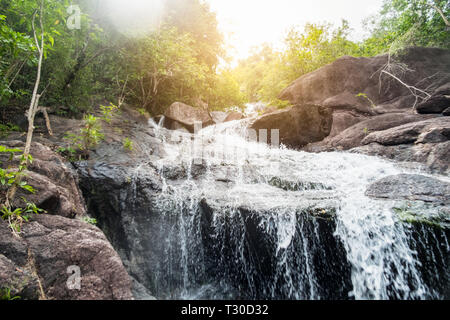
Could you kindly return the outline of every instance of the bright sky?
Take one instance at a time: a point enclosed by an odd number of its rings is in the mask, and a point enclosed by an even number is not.
[[[339,26],[342,19],[348,20],[353,31],[351,40],[361,40],[365,34],[362,24],[363,19],[378,12],[381,7],[383,0],[206,0],[217,14],[221,30],[225,33],[228,44],[235,48],[228,54],[237,58],[244,58],[248,56],[252,47],[266,42],[279,45],[290,26],[296,25],[302,28],[306,22],[320,23],[329,22]]]
[[[302,29],[306,22],[318,23],[332,22],[335,26],[340,25],[342,19],[348,20],[353,31],[351,40],[362,40],[365,34],[362,24],[363,19],[378,12],[381,7],[383,0],[203,0],[210,4],[212,10],[216,12],[221,30],[225,35],[229,49],[228,55],[237,59],[248,57],[252,47],[260,45],[266,42],[279,47],[289,27],[296,25]],[[101,11],[110,16],[112,22],[116,24],[119,29],[124,30],[132,28],[146,30],[157,27],[163,14],[164,0],[100,0]]]

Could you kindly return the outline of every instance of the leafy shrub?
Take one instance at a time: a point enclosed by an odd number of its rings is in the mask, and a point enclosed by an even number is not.
[[[7,124],[0,124],[0,137],[6,137],[12,132],[20,132],[21,130],[19,126],[9,123]]]
[[[22,225],[24,222],[28,222],[31,214],[38,214],[46,212],[39,208],[33,203],[27,202],[25,198],[21,200],[23,200],[26,204],[24,208],[16,208],[13,210],[3,205],[0,210],[1,218],[9,222],[9,225],[12,230],[18,234],[20,234]]]
[[[73,146],[76,146],[79,150],[86,151],[97,146],[104,138],[104,137],[100,123],[98,122],[98,118],[90,114],[84,117],[84,127],[80,130],[80,134],[78,135],[71,133],[67,133],[64,139],[68,140],[71,144],[71,148],[73,149],[72,145]]]
[[[100,108],[103,115],[102,120],[103,120],[109,124],[111,123],[113,115],[118,112],[119,108],[119,107],[111,103],[109,106],[107,106],[101,105]]]

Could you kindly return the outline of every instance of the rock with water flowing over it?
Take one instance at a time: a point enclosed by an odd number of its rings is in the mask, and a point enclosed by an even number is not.
[[[400,161],[407,161],[425,163],[430,170],[445,173],[449,172],[448,152],[443,151],[446,147],[448,136],[438,128],[443,124],[439,114],[445,115],[449,106],[450,60],[450,50],[443,49],[414,47],[406,49],[395,57],[384,55],[368,58],[343,57],[328,65],[301,77],[294,82],[280,94],[280,98],[299,105],[316,104],[332,110],[331,130],[329,134],[320,141],[312,142],[303,149],[307,151],[317,152],[354,149],[353,151],[376,155]],[[419,97],[415,97],[405,84],[414,85],[422,91]],[[425,136],[416,139],[416,132],[423,122],[429,120],[426,128],[420,132]],[[310,125],[320,126],[321,119],[316,119],[315,123]],[[388,137],[388,129],[392,129],[392,136]],[[411,127],[400,127],[410,123]],[[295,147],[302,147],[302,141]],[[400,136],[394,137],[394,131]],[[432,132],[426,133],[429,128]],[[275,113],[273,119],[278,117]],[[376,141],[369,143],[371,139]]]
[[[5,265],[6,269],[1,268],[0,275],[0,287],[11,289],[12,295],[17,295],[24,299],[34,299],[41,298],[61,300],[101,300],[132,299],[131,288],[131,281],[119,257],[107,240],[101,230],[96,227],[80,221],[57,216],[43,215],[32,216],[30,223],[23,224],[21,238],[17,238],[12,235],[6,222],[0,220],[0,265]],[[76,288],[78,275],[80,276],[79,289]],[[16,270],[5,275],[5,270]]]
[[[240,120],[244,118],[244,116],[241,112],[233,111],[227,115],[227,116],[224,121],[225,122]]]
[[[216,124],[223,123],[225,119],[226,119],[228,114],[226,112],[220,111],[211,111],[210,114],[213,120]]]
[[[394,199],[417,200],[427,202],[432,202],[438,204],[450,205],[450,183],[433,178],[421,175],[401,174],[402,175],[390,176],[382,179],[369,186],[365,194],[375,198]]]
[[[195,108],[180,102],[175,102],[167,109],[164,115],[165,117],[164,126],[169,129],[175,130],[183,128],[187,129],[190,132],[194,132],[194,127],[196,123],[201,123],[203,128],[214,124],[214,122],[207,110],[199,108]]]

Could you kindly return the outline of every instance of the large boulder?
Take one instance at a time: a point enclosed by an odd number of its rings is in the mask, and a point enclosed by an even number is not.
[[[108,241],[101,230],[78,219],[84,218],[87,212],[84,200],[78,185],[78,176],[72,165],[54,152],[58,147],[37,134],[36,140],[46,141],[52,148],[37,142],[32,143],[31,152],[34,161],[29,164],[24,180],[36,190],[34,194],[19,188],[12,204],[15,207],[24,207],[22,197],[48,212],[44,215],[32,215],[31,221],[23,224],[19,238],[15,237],[10,230],[7,222],[0,219],[0,289],[10,290],[12,296],[19,296],[23,299],[90,299],[132,299],[131,281],[118,255]],[[68,267],[73,267],[72,273],[80,267],[81,290],[69,290],[66,283],[70,276]],[[10,160],[7,155],[0,155],[2,167],[18,165],[18,159]],[[8,147],[24,149],[24,142],[12,140],[0,142]],[[68,120],[65,127],[60,124],[64,121],[55,121],[55,136],[61,135],[67,128]],[[121,158],[116,152],[116,159]]]
[[[450,119],[446,116],[441,118],[429,119],[427,120],[410,123],[385,130],[372,133],[367,136],[361,143],[364,145],[372,143],[378,143],[385,146],[415,143],[440,143],[450,140]]]
[[[250,127],[258,132],[264,129],[268,131],[268,137],[270,142],[270,134],[271,130],[279,130],[280,138],[280,143],[293,148],[299,148],[313,142],[321,141],[330,134],[332,123],[332,112],[330,109],[315,105],[298,105],[293,107],[278,111],[270,114],[264,115],[255,120]]]
[[[183,127],[193,134],[194,131],[194,127],[196,123],[201,123],[203,128],[214,124],[214,122],[207,110],[198,108],[195,108],[180,102],[175,102],[167,109],[164,115],[165,117],[164,126],[169,129],[175,130],[179,129]]]
[[[11,292],[11,296],[19,296],[23,299],[80,300],[101,300],[132,299],[131,286],[131,281],[119,257],[107,240],[101,230],[84,222],[57,216],[45,215],[37,215],[32,217],[31,221],[23,225],[21,238],[13,237],[7,223],[0,219],[0,288],[8,288]],[[80,274],[80,289],[66,285],[79,267]]]
[[[245,117],[244,116],[242,113],[235,111],[231,111],[226,117],[224,121],[224,122],[228,122],[232,121],[241,120]]]
[[[416,115],[411,113],[391,113],[367,118],[363,121],[361,121],[338,133],[336,129],[332,136],[327,137],[325,140],[307,147],[309,148],[320,147],[322,151],[326,151],[336,149],[346,150],[361,146],[364,139],[372,133],[385,130],[406,124],[416,122],[433,117],[429,115],[427,116]],[[348,119],[348,121],[353,121],[352,119]],[[340,126],[344,127],[344,123]]]
[[[301,105],[311,104],[323,106],[332,111],[331,129],[328,136],[320,141],[308,144],[303,150],[315,152],[352,149],[358,152],[382,156],[401,161],[409,161],[425,163],[430,169],[444,172],[448,171],[449,161],[445,149],[448,138],[448,121],[440,119],[439,114],[448,115],[450,88],[450,50],[431,48],[409,48],[394,58],[384,55],[368,58],[343,57],[330,64],[299,78],[281,93],[279,98]],[[428,93],[431,97],[425,100],[417,99],[404,84],[412,85]],[[380,72],[386,68],[405,84],[385,73]],[[320,126],[323,119],[318,119],[309,126]],[[301,147],[305,139],[298,140],[296,147]],[[274,118],[280,117],[275,113]]]
[[[429,99],[417,105],[416,109],[418,113],[426,114],[431,113],[438,113],[436,114],[443,113],[445,116],[444,111],[450,107],[450,82],[438,88]]]
[[[86,207],[81,193],[78,188],[78,178],[76,172],[65,162],[63,158],[54,152],[48,147],[40,143],[32,143],[31,154],[34,160],[28,166],[24,180],[35,189],[36,193],[31,193],[22,189],[18,189],[13,205],[18,207],[23,206],[23,198],[30,202],[35,203],[38,207],[48,211],[53,214],[71,218],[78,216],[86,215]],[[11,148],[18,148],[23,150],[24,146],[24,142],[13,140],[15,141],[5,141],[0,143]],[[6,154],[0,156],[3,166],[18,166],[18,159],[9,162]]]
[[[389,55],[382,55],[370,58],[358,58],[346,56],[324,67],[303,76],[296,80],[287,88],[281,92],[279,99],[288,100],[293,104],[314,103],[338,109],[351,109],[361,112],[372,112],[370,108],[371,102],[363,97],[355,97],[361,93],[365,94],[375,105],[383,105],[385,110],[413,107],[410,103],[405,103],[405,98],[411,97],[411,92],[403,85],[389,76],[380,72],[389,60]],[[401,81],[414,85],[421,81],[421,85],[432,93],[450,80],[450,50],[431,48],[410,48],[396,58],[400,62],[406,64],[413,72],[403,72]]]
[[[367,188],[366,195],[374,198],[393,199],[417,200],[427,202],[433,202],[439,204],[443,204],[450,205],[450,200],[448,196],[450,193],[450,183],[433,178],[421,175],[400,174],[395,176],[390,176],[377,181]]]
[[[221,111],[214,111],[210,113],[213,120],[216,124],[223,123],[227,117],[229,115],[225,112]]]

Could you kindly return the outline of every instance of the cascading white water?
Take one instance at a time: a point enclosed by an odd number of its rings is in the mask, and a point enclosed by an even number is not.
[[[417,252],[411,247],[409,230],[398,218],[392,208],[398,204],[394,201],[369,199],[365,194],[367,187],[381,178],[402,173],[418,173],[420,168],[410,169],[379,158],[344,152],[312,154],[246,141],[245,134],[249,119],[205,128],[196,136],[179,132],[171,132],[154,125],[159,138],[165,140],[166,156],[158,164],[164,186],[158,205],[160,211],[174,219],[173,232],[167,231],[167,256],[177,250],[179,258],[163,266],[178,264],[182,275],[180,292],[171,296],[186,298],[218,297],[233,298],[239,297],[239,290],[249,292],[243,297],[270,298],[315,299],[327,298],[318,284],[326,273],[335,271],[317,267],[321,241],[324,241],[324,226],[319,218],[310,223],[310,218],[300,218],[306,211],[334,215],[334,237],[341,242],[350,267],[351,287],[346,298],[365,299],[421,299],[437,297],[433,289],[425,284],[419,271],[420,263]],[[220,283],[225,283],[230,276],[235,283],[244,283],[231,291],[220,294],[213,293],[217,285],[209,282],[203,263],[208,257],[200,213],[202,200],[206,201],[213,212],[207,239],[215,255],[213,265],[229,265],[221,276]],[[250,254],[259,241],[253,243],[248,234],[262,234],[274,244],[274,250],[266,249],[274,262],[269,273],[254,257],[266,261],[264,256]],[[186,175],[174,182],[168,180],[166,172],[184,168]],[[263,277],[258,272],[268,274],[267,285],[259,285],[257,280]],[[246,219],[246,215],[257,215],[255,227]],[[442,254],[448,257],[449,247],[446,241],[446,251]],[[448,182],[445,176],[434,177]],[[333,252],[324,254],[323,258],[330,256]]]

